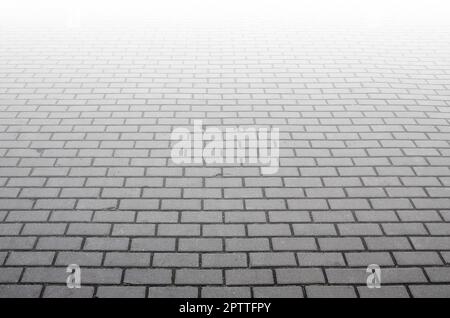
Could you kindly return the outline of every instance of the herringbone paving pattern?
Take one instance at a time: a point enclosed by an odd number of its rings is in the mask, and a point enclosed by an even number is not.
[[[375,296],[404,297],[450,296],[450,29],[426,29],[280,28],[261,26],[245,28],[142,28],[139,32],[120,29],[99,30],[3,29],[0,38],[0,297],[17,296],[42,297],[95,297],[122,296],[145,297],[371,297]],[[204,124],[221,127],[239,125],[270,126],[280,128],[280,171],[272,176],[262,176],[257,166],[176,166],[170,159],[170,133],[174,128],[191,125],[195,119],[202,119]],[[82,269],[82,289],[68,289],[65,285],[68,264],[79,264]],[[382,269],[382,288],[374,290],[366,288],[367,265],[378,264]]]

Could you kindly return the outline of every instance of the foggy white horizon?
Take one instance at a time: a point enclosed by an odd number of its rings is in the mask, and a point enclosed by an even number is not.
[[[211,0],[193,0],[189,1],[175,0],[158,1],[126,0],[43,0],[39,1],[25,0],[2,0],[0,4],[0,27],[41,26],[71,26],[69,21],[74,17],[80,20],[80,27],[99,26],[104,25],[125,27],[144,23],[181,24],[187,22],[191,25],[199,24],[203,25],[218,24],[225,22],[234,24],[258,22],[273,23],[305,24],[309,26],[320,25],[356,25],[377,28],[394,25],[450,25],[450,2],[443,0],[333,0],[231,0],[227,1]]]

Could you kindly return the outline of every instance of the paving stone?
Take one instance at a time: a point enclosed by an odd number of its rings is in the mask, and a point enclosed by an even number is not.
[[[245,205],[247,209],[252,210],[258,210],[277,209],[285,209],[285,204],[284,200],[272,199],[246,199],[245,201]]]
[[[245,253],[208,253],[206,254],[202,254],[201,263],[203,268],[204,267],[224,268],[229,267],[247,267],[247,257]]]
[[[444,260],[445,263],[448,264],[450,263],[450,252],[441,252],[441,255]]]
[[[225,270],[226,284],[229,285],[254,285],[269,284],[273,284],[274,282],[272,271],[267,269],[235,269],[231,270]]]
[[[354,267],[365,267],[371,264],[376,264],[380,266],[393,266],[394,263],[389,253],[383,252],[358,252],[354,253],[344,253],[347,260],[348,265]]]
[[[205,199],[203,203],[204,209],[209,210],[242,210],[243,208],[243,200],[227,199]]]
[[[201,297],[208,298],[250,298],[251,292],[250,288],[248,287],[203,287],[201,291]]]
[[[96,188],[65,188],[61,190],[60,196],[64,198],[95,198],[99,196],[100,194],[100,189]]]
[[[415,251],[413,252],[394,252],[393,254],[397,264],[402,265],[441,265],[442,262],[437,252],[423,252]]]
[[[288,201],[287,199],[288,208],[292,210],[321,210],[328,209],[328,206],[326,200],[320,199],[289,199]]]
[[[171,238],[133,238],[131,244],[131,250],[134,251],[175,251],[175,239]]]
[[[197,199],[162,199],[161,209],[166,210],[183,210],[187,209],[192,210],[200,210],[201,208],[201,201]],[[206,199],[204,204],[206,209],[215,209],[211,207],[208,207],[207,201]],[[155,203],[155,208],[157,208],[156,205]],[[149,207],[146,208],[149,209]]]
[[[93,236],[106,235],[110,233],[111,226],[108,224],[96,223],[98,224],[92,223],[71,223],[68,228],[67,233],[69,235],[80,235]]]
[[[342,210],[344,211],[333,211],[333,213],[329,213],[329,211],[313,211],[311,212],[312,218],[314,222],[330,222],[334,223],[345,222],[355,222],[355,218],[353,213],[352,212],[347,210]]]
[[[57,211],[52,211],[50,214],[49,220],[53,222],[86,222],[91,220],[92,219],[93,211],[77,211],[79,210],[71,211],[72,210],[64,211],[65,210],[60,211],[56,210]],[[70,229],[70,224],[69,227]]]
[[[191,238],[193,239],[185,238],[181,238],[179,241],[179,251],[205,252],[212,251],[223,251],[223,244],[221,239],[213,238]]]
[[[363,250],[364,248],[360,238],[344,238],[338,237],[340,238],[319,238],[318,240],[320,249],[326,251],[340,251],[359,250]]]
[[[169,211],[160,212],[156,211],[142,211],[137,213],[137,222],[148,223],[177,223],[179,218],[179,212]]]
[[[175,284],[182,285],[207,285],[222,284],[223,281],[222,272],[221,270],[211,269],[177,269],[175,275]]]
[[[8,253],[6,252],[0,252],[0,265],[4,265],[3,264],[6,259]]]
[[[0,250],[8,251],[13,250],[27,250],[32,249],[35,243],[36,239],[35,237],[0,237]]]
[[[199,260],[200,258],[198,254],[190,253],[155,253],[153,256],[152,266],[157,267],[199,267]]]
[[[411,291],[411,294],[416,298],[446,298],[450,297],[450,285],[413,285],[408,287]]]
[[[106,253],[106,255],[103,263],[105,266],[118,267],[146,267],[150,266],[150,257],[151,257],[150,253],[141,253],[119,252],[113,252],[111,253]]]
[[[171,284],[172,280],[172,271],[168,269],[125,269],[124,283],[127,284],[137,285],[160,284]]]
[[[112,209],[116,207],[117,205],[117,200],[111,199],[79,199],[76,208],[80,210],[90,210],[92,209],[97,210]]]
[[[418,209],[448,209],[450,206],[450,199],[442,199],[432,198],[434,199],[428,198],[422,198],[420,199],[413,199],[414,206]]]
[[[180,287],[164,286],[162,287],[149,287],[148,296],[150,298],[198,298],[198,287]]]
[[[245,236],[245,228],[243,225],[237,224],[227,224],[221,225],[204,225],[202,229],[203,235],[204,236],[218,236],[222,237],[229,236]]]
[[[295,224],[293,225],[294,233],[295,235],[300,236],[332,236],[337,235],[335,227],[331,224]]]
[[[301,238],[282,237],[280,238],[272,238],[272,245],[274,250],[291,250],[295,251],[310,250],[316,250],[317,248],[314,238],[306,238],[301,237]]]
[[[155,235],[156,229],[155,231],[156,228],[154,224],[115,224],[113,228],[112,235],[115,236],[126,236],[130,237],[135,236],[151,236]]]
[[[93,219],[93,221],[98,222],[119,223],[129,222],[133,222],[135,218],[136,213],[133,211],[125,211],[119,210],[121,211],[95,211]]]
[[[404,286],[382,286],[382,288],[374,288],[370,289],[365,286],[360,286],[358,287],[357,287],[359,295],[362,298],[409,298],[409,296],[408,292]]]
[[[280,269],[275,269],[277,281],[280,284],[304,284],[321,283],[325,283],[325,279],[322,270],[313,268],[282,268]]]
[[[427,223],[426,226],[431,234],[432,235],[450,235],[450,228],[449,224],[445,223]],[[420,235],[420,233],[414,233],[412,234],[419,235]],[[425,231],[424,231],[425,233],[427,232]]]
[[[6,265],[20,266],[31,265],[51,265],[53,261],[55,252],[42,252],[26,251],[22,252],[18,251],[14,251],[10,253],[10,254],[7,260]]]
[[[449,250],[450,248],[450,237],[411,237],[411,241],[415,249],[422,250]]]
[[[311,218],[308,212],[304,211],[270,211],[269,214],[269,218],[270,222],[307,222],[311,221]]]
[[[307,252],[305,253],[297,253],[298,262],[300,266],[310,267],[311,266],[346,266],[344,258],[341,253],[327,252],[321,253],[323,252]]]
[[[410,221],[418,222],[435,221],[439,221],[442,219],[441,218],[437,212],[438,211],[426,210],[422,211],[418,210],[409,210],[405,211],[399,211],[397,212],[402,222],[412,222]]]
[[[370,201],[374,209],[409,209],[413,207],[408,199],[370,199]]]
[[[34,201],[30,199],[0,199],[0,205],[2,209],[11,210],[16,210],[31,209],[34,203]]]
[[[286,224],[252,224],[248,226],[248,235],[251,236],[287,236],[291,235],[291,231],[290,227]]]
[[[384,232],[388,235],[423,235],[427,234],[427,232],[423,224],[419,223],[400,223],[398,224],[392,223],[388,224],[384,224],[382,225]]]
[[[262,251],[269,250],[269,240],[266,238],[241,238],[243,239],[235,238],[231,239],[231,238],[225,240],[225,247],[227,251]]]
[[[36,201],[35,208],[38,209],[68,209],[66,210],[72,209],[76,206],[75,205],[76,200],[70,199],[39,199]]]
[[[7,223],[9,224],[0,224],[0,236],[6,236],[19,235],[20,232],[22,228],[22,224],[19,223],[15,224]]]
[[[158,226],[158,235],[161,236],[200,236],[200,226],[197,224],[162,224]]]
[[[150,210],[157,209],[159,205],[159,201],[156,199],[121,199],[120,202],[119,208],[123,210]]]
[[[144,298],[146,293],[145,287],[121,286],[100,286],[96,292],[96,296],[100,298]]]
[[[183,192],[183,197],[186,198],[221,198],[222,196],[222,192],[220,189],[206,188],[195,188],[191,189],[189,188],[185,188]],[[174,196],[176,197],[181,195],[177,192]],[[168,189],[164,189],[164,191],[170,190]]]
[[[331,199],[329,200],[330,208],[333,209],[337,210],[346,209],[359,209],[357,210],[364,209],[368,209],[371,207],[366,199]]]
[[[22,269],[21,268],[11,267],[4,267],[0,268],[0,282],[3,283],[15,283],[19,282],[22,271]]]
[[[128,238],[115,238],[107,237],[109,238],[95,237],[89,238],[87,238],[84,247],[85,250],[121,250],[128,250],[129,240]]]
[[[35,298],[39,297],[42,289],[42,285],[29,285],[23,284],[21,285],[3,284],[1,285],[0,286],[0,297],[3,298]]]
[[[50,223],[51,224],[29,223],[27,224],[26,224],[22,231],[23,236],[24,235],[34,235],[38,236],[53,235],[63,235],[66,229],[66,224]]]
[[[65,286],[46,286],[43,295],[44,298],[92,298],[94,295],[94,287],[87,286],[83,286],[80,288],[76,288],[70,289]]]
[[[407,282],[415,283],[413,282],[419,283],[419,282],[423,283],[428,282],[424,274],[422,269],[416,268],[410,267],[412,268],[388,268],[382,269],[382,282],[391,284],[395,283],[399,284]]]
[[[450,282],[450,269],[446,267],[432,267],[430,268],[425,268],[425,270],[431,282],[437,282],[441,283],[446,282],[444,283]]]
[[[222,222],[223,218],[223,216],[222,212],[218,211],[200,211],[202,212],[194,211],[184,211],[182,212],[181,213],[181,222],[184,223],[218,223]]]
[[[229,212],[224,212],[225,216],[225,223],[265,223],[267,218],[266,219],[266,215],[264,211],[245,211],[245,213],[241,213],[244,211],[227,211]]]
[[[366,224],[339,224],[338,226],[339,232],[341,235],[348,236],[373,236],[382,235],[382,232],[379,226],[376,224],[364,223]]]
[[[67,266],[70,264],[76,264],[81,267],[86,266],[99,266],[102,264],[103,256],[103,252],[58,252],[55,263],[57,265]]]
[[[296,262],[294,253],[288,252],[273,252],[269,253],[250,253],[250,267],[262,267],[283,266],[295,266]]]
[[[347,268],[342,268],[338,269],[326,269],[325,271],[327,279],[330,284],[364,284],[366,281],[366,268],[353,269]]]
[[[367,245],[370,250],[398,250],[411,249],[411,247],[409,241],[404,237],[367,237],[369,238],[365,238]]]
[[[96,269],[90,268],[81,268],[81,279],[82,283],[89,284],[97,284],[101,285],[114,284],[118,285],[121,281],[122,275],[122,269],[113,268],[115,269],[101,268]]]
[[[376,211],[376,212],[372,210],[373,211],[355,211],[356,219],[360,222],[395,222],[399,220],[398,216],[394,211],[390,210],[385,210],[387,211],[382,210]],[[398,211],[397,213],[401,215],[402,211]]]
[[[253,290],[255,298],[303,298],[304,296],[302,288],[299,286],[277,286],[271,287],[254,287]]]
[[[66,267],[30,267],[25,269],[21,282],[28,283],[43,283],[45,284],[50,283],[65,284],[67,276],[66,271]]]
[[[356,292],[352,286],[306,286],[306,293],[308,298],[356,298]]]

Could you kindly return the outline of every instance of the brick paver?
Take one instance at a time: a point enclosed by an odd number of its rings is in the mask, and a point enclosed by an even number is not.
[[[450,297],[450,48],[450,29],[318,28],[251,26],[245,29],[229,26],[206,29],[145,27],[132,32],[125,29],[89,30],[3,29],[0,36],[0,297],[415,297]],[[212,165],[177,166],[170,158],[170,132],[177,127],[191,125],[196,118],[211,126],[271,125],[280,129],[280,171],[272,176],[261,175],[259,168]],[[66,265],[79,264],[82,270],[82,289],[70,290],[65,287]],[[375,263],[382,267],[382,289],[370,291],[366,286],[366,266]]]

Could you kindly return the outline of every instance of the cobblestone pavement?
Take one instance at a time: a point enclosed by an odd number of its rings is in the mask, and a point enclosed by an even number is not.
[[[113,29],[107,30],[2,29],[0,38],[0,297],[102,297],[121,296],[144,297],[409,297],[450,296],[450,29],[318,28],[266,27],[262,25],[245,28],[142,28],[139,32]],[[192,125],[193,119],[202,119],[205,126],[271,125],[280,129],[280,171],[276,174],[264,177],[257,166],[177,166],[170,160],[170,132],[177,127]],[[66,289],[66,265],[81,265],[82,289]],[[381,289],[366,288],[367,265],[376,263],[382,268]]]

